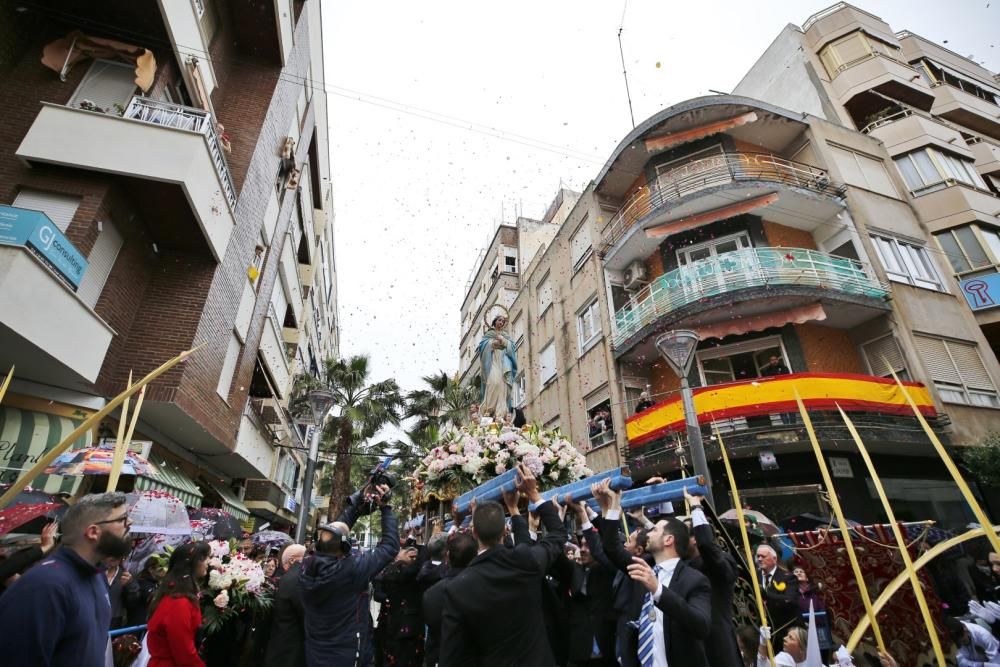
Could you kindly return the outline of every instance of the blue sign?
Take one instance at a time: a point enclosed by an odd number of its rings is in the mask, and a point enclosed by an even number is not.
[[[29,247],[40,257],[68,281],[74,290],[78,288],[88,265],[87,261],[48,217],[43,212],[0,205],[0,244]]]
[[[974,278],[967,279],[960,282],[960,287],[968,302],[971,309],[975,311],[994,307],[1000,305],[1000,274],[996,273]]]

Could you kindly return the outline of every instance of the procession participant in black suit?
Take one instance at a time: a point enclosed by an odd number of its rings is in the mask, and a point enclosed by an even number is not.
[[[656,564],[652,567],[642,558],[632,556],[626,551],[615,524],[621,516],[620,494],[610,490],[610,479],[592,486],[592,495],[610,497],[610,504],[601,527],[603,546],[608,557],[618,568],[626,571],[631,579],[631,596],[626,615],[634,621],[619,639],[619,659],[623,667],[709,667],[704,646],[711,628],[711,587],[708,578],[681,560],[689,542],[689,531],[683,523],[673,518],[661,520],[647,533],[647,549]]]
[[[592,524],[587,505],[581,502],[569,505],[574,509],[582,535],[579,562],[573,564],[570,591],[569,616],[570,627],[569,638],[569,660],[572,667],[612,667],[616,665],[615,654],[615,625],[617,617],[613,607],[612,582],[618,571],[604,553],[599,532]]]
[[[267,667],[305,667],[304,609],[299,584],[299,573],[301,564],[306,552],[305,546],[290,543],[282,552],[281,561],[282,573],[273,598],[270,638],[267,645],[266,662]]]
[[[424,593],[422,604],[423,617],[427,628],[427,637],[425,649],[425,667],[435,667],[439,662],[442,616],[447,586],[451,584],[452,580],[462,572],[477,554],[478,544],[470,532],[457,532],[447,537],[446,550],[446,562],[441,572],[442,578]]]
[[[518,468],[518,490],[537,506],[536,510],[546,531],[545,536],[535,545],[520,544],[508,549],[501,544],[505,526],[503,507],[497,502],[480,503],[473,512],[473,533],[477,540],[479,552],[466,569],[447,586],[443,614],[440,665],[450,667],[517,665],[521,667],[546,667],[555,663],[546,637],[541,608],[541,585],[546,572],[559,554],[566,539],[566,531],[553,504],[542,499],[535,477],[522,463]]]
[[[690,495],[685,488],[685,496],[690,506],[692,533],[689,549],[689,563],[709,579],[712,589],[712,619],[710,635],[706,645],[706,653],[710,664],[714,667],[742,667],[743,663],[736,637],[732,615],[735,586],[739,575],[739,567],[735,559],[715,543],[715,532],[705,516],[701,496]]]
[[[772,631],[777,639],[780,633],[797,624],[802,624],[798,602],[798,584],[794,576],[779,566],[777,553],[774,548],[767,544],[759,544],[756,551],[756,557],[760,585],[763,592],[766,609]]]

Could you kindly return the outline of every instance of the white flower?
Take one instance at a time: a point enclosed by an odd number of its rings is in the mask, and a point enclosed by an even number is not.
[[[214,598],[213,603],[214,605],[221,610],[226,608],[229,602],[229,598],[227,590],[223,590]]]

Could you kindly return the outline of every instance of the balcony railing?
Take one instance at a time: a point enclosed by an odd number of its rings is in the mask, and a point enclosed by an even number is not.
[[[906,108],[878,118],[861,129],[862,133],[867,134],[880,127],[890,124],[903,118],[911,116],[915,113],[912,109]]]
[[[214,164],[223,186],[223,190],[230,207],[235,209],[237,201],[235,189],[219,138],[209,112],[169,102],[138,96],[134,96],[123,114],[126,118],[168,127],[201,133],[205,137]]]
[[[807,286],[865,297],[883,298],[889,293],[885,287],[867,274],[859,261],[807,249],[777,248],[749,248],[716,256],[680,267],[657,278],[633,296],[631,302],[615,313],[616,332],[612,344],[617,348],[644,327],[661,317],[705,298],[756,287]]]
[[[604,228],[605,243],[611,247],[622,238],[628,230],[644,217],[689,195],[703,189],[734,182],[763,181],[807,189],[827,196],[842,196],[845,187],[831,183],[826,170],[765,153],[724,153],[691,161],[659,175],[651,186],[644,186],[630,197]]]

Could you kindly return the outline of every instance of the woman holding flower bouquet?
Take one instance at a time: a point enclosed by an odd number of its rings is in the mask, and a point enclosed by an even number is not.
[[[154,595],[151,605],[151,614],[148,624],[147,645],[151,658],[147,667],[205,667],[196,648],[195,635],[202,622],[202,616],[198,600],[200,588],[199,581],[206,577],[211,549],[207,542],[198,541],[184,544],[176,548],[170,557],[168,570]]]

